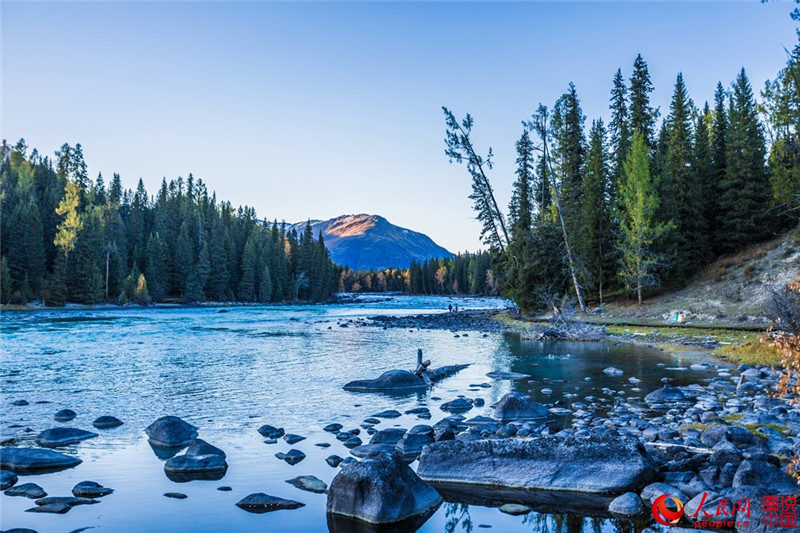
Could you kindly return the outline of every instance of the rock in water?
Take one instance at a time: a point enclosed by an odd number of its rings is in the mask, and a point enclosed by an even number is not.
[[[575,491],[598,494],[618,494],[639,489],[654,479],[656,475],[655,463],[638,439],[607,434],[585,438],[552,436],[528,440],[498,439],[467,441],[443,441],[425,446],[419,460],[418,475],[424,480],[430,482],[491,486],[512,489],[538,489],[554,491]]]
[[[117,427],[123,424],[123,422],[117,418],[113,416],[108,415],[104,415],[99,417],[93,421],[93,426],[98,429],[107,429]]]
[[[284,428],[278,428],[268,424],[265,424],[258,429],[258,432],[264,437],[276,439],[284,435]]]
[[[235,504],[248,512],[259,513],[263,513],[287,509],[296,509],[304,506],[305,504],[296,501],[284,499],[262,493],[255,493],[247,496]]]
[[[19,474],[25,474],[57,471],[76,466],[81,463],[80,459],[49,450],[34,448],[10,448],[4,447],[0,449],[0,468],[7,469]]]
[[[166,461],[164,467],[165,472],[171,480],[179,482],[201,479],[208,480],[217,480],[222,478],[226,472],[228,467],[225,453],[221,450],[200,439],[194,439],[184,454],[173,457]]]
[[[292,449],[285,454],[283,460],[292,466],[302,461],[307,456],[301,451],[296,449]]]
[[[515,516],[523,515],[529,513],[531,510],[531,508],[525,505],[508,503],[503,505],[498,509],[503,513]]]
[[[370,439],[369,444],[388,444],[394,446],[401,440],[406,431],[404,428],[386,428],[375,433]]]
[[[88,498],[95,498],[104,496],[114,492],[113,489],[105,487],[94,481],[82,481],[74,486],[71,493],[77,497]]]
[[[434,432],[432,427],[427,425],[418,425],[411,428],[396,445],[396,450],[408,460],[412,460],[422,451],[422,447],[434,442]]]
[[[76,428],[64,427],[56,427],[40,432],[35,440],[38,445],[45,447],[59,447],[77,443],[87,439],[99,436],[95,433]]]
[[[77,415],[74,410],[68,409],[62,409],[55,413],[54,420],[60,422],[67,422],[73,420]]]
[[[32,499],[42,498],[48,495],[39,485],[32,483],[24,483],[10,488],[4,491],[4,494],[8,496],[23,496]]]
[[[13,472],[9,470],[0,470],[0,490],[4,490],[9,488],[15,485],[18,480],[17,475]]]
[[[462,413],[470,410],[474,407],[472,403],[463,398],[456,398],[456,399],[443,403],[440,407],[442,410],[454,413]]]
[[[397,391],[427,389],[427,383],[421,378],[409,371],[405,370],[390,370],[373,379],[352,381],[344,385],[344,389],[350,391],[364,392],[375,391]]]
[[[623,371],[617,368],[613,367],[608,367],[603,370],[603,373],[609,376],[621,376],[625,373]]]
[[[520,420],[528,420],[543,419],[548,416],[549,410],[543,405],[535,401],[529,396],[525,394],[517,392],[512,392],[505,395],[496,405],[494,414],[494,418],[501,421]]]
[[[644,506],[640,497],[636,493],[628,492],[614,499],[609,505],[608,511],[612,513],[623,516],[638,516],[644,512]]]
[[[334,515],[352,518],[373,524],[391,524],[431,513],[441,504],[442,499],[434,489],[420,479],[404,462],[398,454],[377,452],[369,455],[361,461],[344,466],[333,480],[328,490],[327,511]]]
[[[327,485],[321,480],[311,475],[299,476],[285,481],[301,490],[317,493],[325,493],[327,490]]]
[[[193,439],[197,437],[197,428],[178,417],[174,416],[163,416],[158,419],[145,429],[145,431],[149,438],[150,443],[155,446],[169,448],[177,448],[182,447],[190,443]]]

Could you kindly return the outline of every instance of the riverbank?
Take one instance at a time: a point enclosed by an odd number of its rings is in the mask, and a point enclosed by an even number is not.
[[[732,364],[776,366],[781,362],[780,354],[766,343],[760,342],[767,327],[754,325],[736,326],[726,324],[680,325],[662,325],[640,324],[590,317],[582,321],[601,330],[602,337],[614,341],[655,348],[671,352],[687,354],[693,352],[703,356],[712,356]],[[467,331],[517,333],[527,339],[541,339],[553,326],[544,318],[524,318],[512,309],[488,311],[462,311],[454,313],[423,314],[403,317],[383,316],[370,317],[367,322],[382,327],[413,329],[445,329],[455,333]],[[591,337],[585,340],[598,340],[594,329]]]

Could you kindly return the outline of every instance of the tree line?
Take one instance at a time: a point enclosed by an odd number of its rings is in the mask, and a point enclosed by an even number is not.
[[[408,269],[387,269],[378,271],[354,270],[345,267],[340,274],[339,290],[343,292],[398,292],[406,294],[445,295],[480,295],[489,296],[498,295],[500,291],[499,281],[493,269],[493,252],[483,251],[475,253],[463,253],[451,258],[429,258],[420,263],[413,260]]]
[[[613,76],[610,94],[610,120],[594,119],[587,128],[576,86],[572,82],[550,110],[541,104],[523,126],[516,146],[516,178],[507,215],[498,207],[490,177],[494,157],[491,148],[484,154],[473,143],[474,118],[468,114],[460,120],[445,106],[445,153],[451,162],[463,164],[472,180],[471,200],[482,227],[482,240],[496,255],[495,268],[505,295],[513,299],[524,311],[538,309],[555,295],[571,295],[582,309],[589,303],[603,303],[609,296],[631,291],[640,303],[647,288],[681,286],[714,258],[794,226],[800,201],[800,44],[788,53],[787,65],[765,87],[758,102],[744,68],[729,86],[718,83],[712,99],[699,106],[690,98],[681,72],[677,75],[666,117],[651,101],[653,86],[645,58],[638,54],[628,79],[619,68]]]
[[[64,144],[52,159],[32,149],[31,154],[22,139],[14,147],[3,141],[0,151],[0,233],[0,302],[21,304],[39,300],[55,306],[69,301],[84,304],[171,301],[179,302],[226,301],[253,302],[316,301],[330,300],[336,289],[336,272],[320,234],[316,240],[309,225],[303,231],[287,230],[285,225],[257,219],[255,209],[218,201],[202,181],[191,176],[163,181],[155,196],[148,195],[141,178],[135,190],[123,188],[120,176],[115,173],[107,187],[101,173],[93,181],[88,175],[81,145]]]

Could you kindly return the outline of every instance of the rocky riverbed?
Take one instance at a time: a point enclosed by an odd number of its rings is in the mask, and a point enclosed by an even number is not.
[[[127,355],[118,361],[95,349],[119,337],[119,332],[106,338],[87,320],[68,330],[86,358],[71,373],[91,385],[119,377],[118,400],[98,401],[99,392],[70,381],[59,392],[31,386],[31,379],[66,361],[64,354],[37,362],[36,370],[0,365],[5,386],[2,398],[3,446],[0,450],[2,473],[2,530],[26,526],[39,531],[70,530],[97,525],[113,531],[140,531],[142,512],[158,519],[163,531],[276,528],[286,531],[370,529],[366,524],[399,523],[408,530],[451,531],[482,526],[504,530],[552,530],[560,520],[606,531],[666,530],[652,519],[651,506],[661,496],[675,497],[687,507],[678,526],[693,527],[692,520],[749,498],[753,520],[739,531],[763,531],[762,497],[795,494],[797,484],[784,470],[799,449],[800,413],[796,407],[768,395],[778,376],[775,370],[727,365],[697,356],[676,355],[615,343],[540,342],[480,329],[375,327],[366,311],[359,316],[304,317],[286,310],[287,319],[263,330],[254,329],[251,313],[204,311],[196,317],[183,310],[178,322],[190,335],[173,325],[161,340],[151,328],[147,352],[190,352],[200,346],[238,348],[239,358],[164,358],[153,364],[130,365],[138,356]],[[274,354],[302,353],[302,345],[314,342],[323,354],[342,345],[341,355],[310,365],[303,357],[265,372],[259,366],[280,361]],[[452,369],[442,379],[410,381],[416,346],[422,346],[435,378],[440,367]],[[349,382],[380,382],[378,391],[344,390]],[[250,364],[247,358],[248,337],[266,352]],[[102,369],[117,364],[139,377],[133,381]],[[153,404],[139,381],[159,387]],[[131,322],[137,329],[157,327],[157,321]],[[199,331],[206,332],[208,344],[192,344]],[[25,333],[26,345],[42,349],[35,337]],[[385,386],[399,378],[405,386],[394,392]],[[361,358],[355,354],[362,344],[371,348]],[[102,328],[119,327],[106,320]]]

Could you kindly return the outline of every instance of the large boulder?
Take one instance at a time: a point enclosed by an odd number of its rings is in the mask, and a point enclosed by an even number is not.
[[[397,451],[407,459],[412,459],[421,453],[423,446],[430,444],[434,442],[434,432],[432,427],[428,425],[418,425],[411,428],[396,445]]]
[[[529,396],[525,394],[517,392],[511,392],[502,397],[495,407],[494,418],[502,421],[517,420],[525,420],[542,419],[547,417],[549,410],[543,405],[535,401]]]
[[[401,440],[406,431],[404,428],[386,428],[373,434],[368,444],[388,444],[394,446]]]
[[[654,461],[637,439],[609,434],[584,438],[567,436],[550,436],[532,440],[510,439],[485,439],[465,442],[457,441],[443,441],[426,446],[420,457],[417,473],[423,480],[436,483],[480,485],[506,489],[539,489],[553,491],[575,491],[598,494],[618,494],[641,489],[657,476]]]
[[[197,437],[197,428],[178,417],[174,416],[163,416],[158,419],[145,429],[145,431],[149,438],[150,443],[155,446],[169,448],[179,448],[185,446]]]
[[[87,439],[99,436],[95,433],[76,428],[64,427],[57,427],[42,431],[37,436],[35,440],[38,445],[45,447],[60,447],[78,443]]]
[[[442,499],[434,489],[419,478],[404,462],[398,454],[392,453],[377,452],[369,455],[362,460],[343,467],[333,480],[329,488],[326,508],[329,514],[351,518],[372,524],[392,524],[426,515],[434,511],[441,504]]]
[[[664,387],[654,390],[645,396],[645,401],[649,404],[679,403],[687,401],[687,398],[680,388],[669,386],[671,385],[665,385]]]
[[[366,392],[371,391],[397,391],[426,389],[428,385],[424,380],[408,370],[389,370],[374,379],[352,381],[344,385],[344,389],[350,391]]]
[[[81,463],[80,459],[50,450],[35,448],[12,448],[4,447],[0,449],[0,468],[10,470],[18,474],[24,474],[50,472],[57,471],[73,467]]]
[[[764,461],[754,460],[745,460],[739,466],[733,478],[732,487],[739,487],[750,486],[772,490],[776,493],[781,493],[800,492],[800,486],[792,476],[781,469],[771,464]]]
[[[224,476],[228,468],[225,452],[199,438],[192,441],[183,455],[172,457],[165,462],[164,469],[168,478],[177,482],[182,482],[200,479],[207,480],[218,480]]]
[[[292,500],[285,499],[273,496],[263,493],[254,493],[245,497],[236,503],[237,506],[249,512],[262,514],[263,513],[284,510],[296,509],[304,506],[306,504]]]

